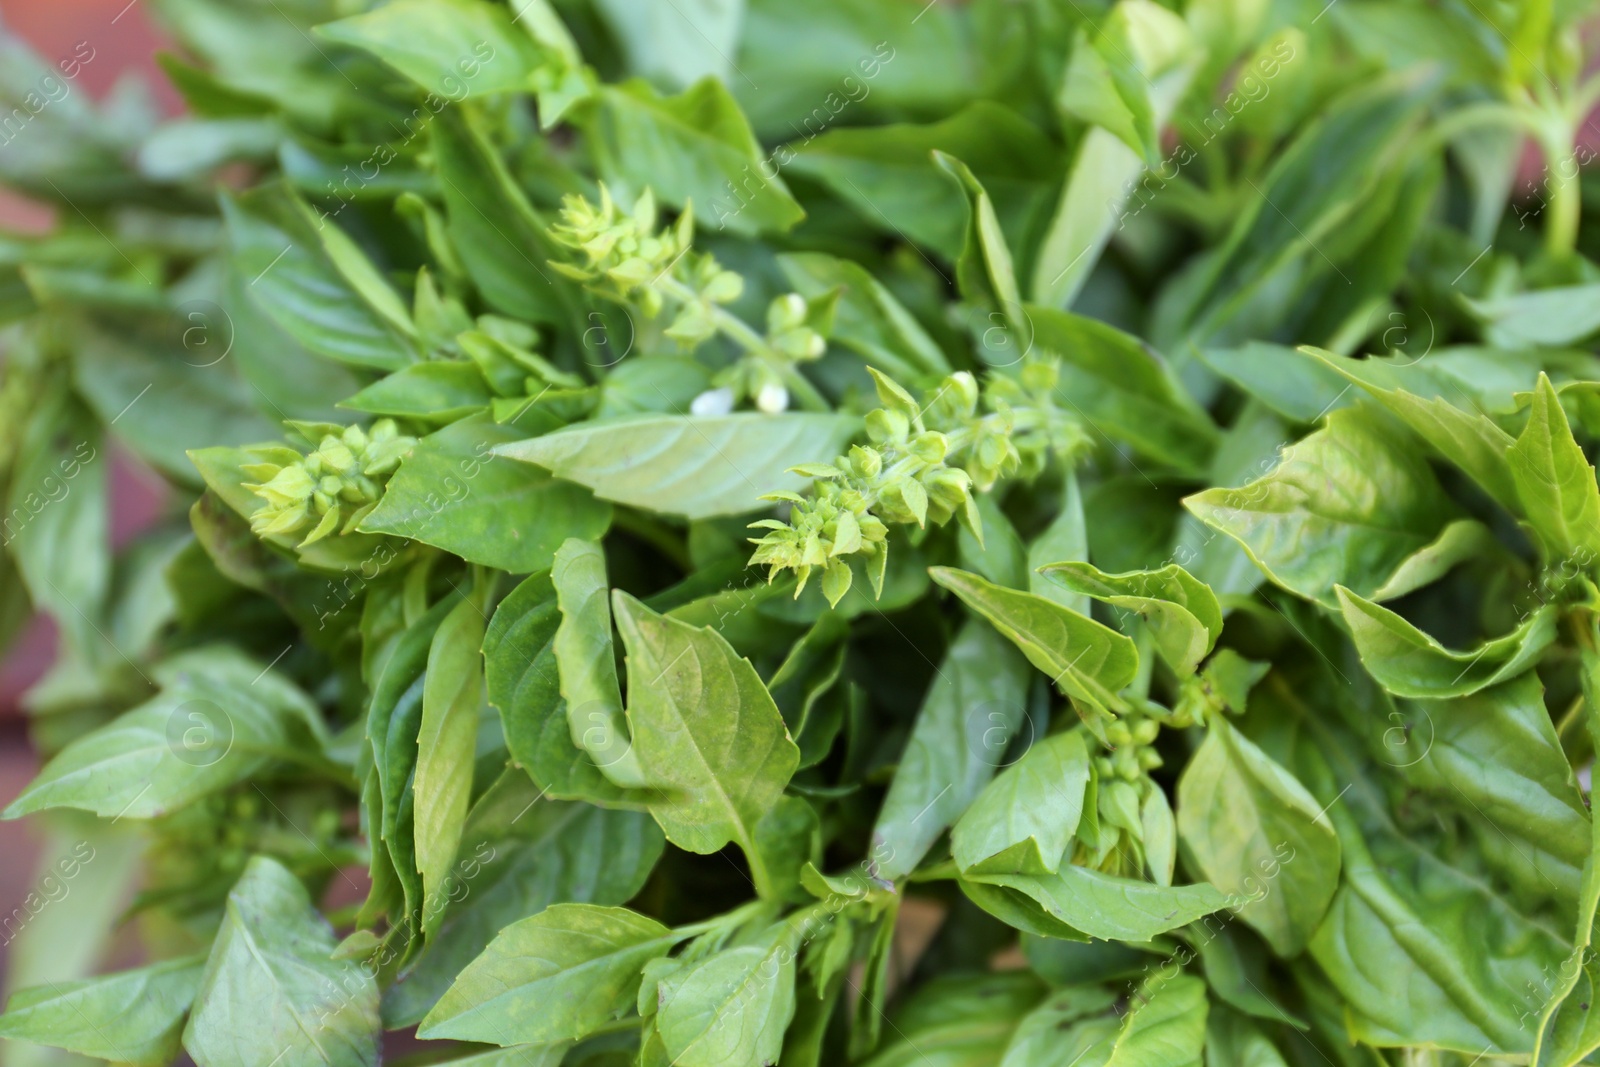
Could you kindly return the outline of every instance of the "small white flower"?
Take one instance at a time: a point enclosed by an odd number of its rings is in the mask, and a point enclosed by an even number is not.
[[[782,385],[774,382],[769,382],[762,385],[757,394],[755,402],[758,409],[766,414],[776,414],[784,412],[787,408],[789,400],[788,390]]]
[[[733,410],[734,402],[734,391],[728,387],[721,387],[703,392],[694,398],[690,406],[691,414],[698,416],[716,416],[729,414]]]

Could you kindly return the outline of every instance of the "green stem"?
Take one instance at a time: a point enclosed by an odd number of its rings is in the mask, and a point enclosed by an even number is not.
[[[739,843],[750,868],[753,884],[759,900],[765,902],[776,902],[779,898],[778,888],[754,840],[747,840],[741,837]]]
[[[788,390],[796,399],[803,410],[815,412],[828,412],[832,410],[827,401],[811,382],[804,377],[793,363],[786,360],[779,365],[779,375]]]
[[[771,907],[771,902],[758,899],[744,904],[730,912],[697,923],[676,927],[672,931],[674,937],[680,940],[685,940],[722,927],[741,923],[751,916]]]
[[[1575,252],[1581,213],[1581,188],[1577,177],[1556,184],[1549,203],[1549,215],[1545,233],[1547,250],[1553,257],[1564,258]]]
[[[328,779],[352,791],[360,790],[351,772],[347,767],[328,759],[323,755],[291,747],[262,746],[254,750],[263,754]]]
[[[1581,185],[1576,172],[1569,178],[1561,175],[1576,134],[1561,112],[1546,112],[1540,118],[1537,137],[1544,154],[1548,176],[1546,185],[1550,190],[1545,235],[1546,250],[1552,257],[1566,258],[1575,251],[1581,212]]]
[[[804,410],[820,412],[831,411],[830,406],[814,386],[800,374],[791,361],[773,347],[759,334],[741,319],[715,304],[708,306],[709,317],[719,331],[750,354],[767,360],[777,369],[787,388]],[[682,304],[698,303],[702,299],[694,291],[670,275],[664,274],[651,284],[663,294]]]
[[[911,883],[953,880],[959,878],[959,869],[956,862],[952,859],[911,872],[906,880]]]
[[[1535,136],[1539,136],[1540,130],[1535,114],[1501,102],[1489,102],[1463,107],[1444,117],[1430,129],[1420,147],[1422,154],[1429,154],[1437,147],[1464,133],[1483,127],[1501,126],[1521,130]]]

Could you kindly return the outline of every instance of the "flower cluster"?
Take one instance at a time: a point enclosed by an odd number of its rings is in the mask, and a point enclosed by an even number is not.
[[[810,497],[786,492],[767,497],[792,504],[788,523],[771,518],[751,525],[768,532],[752,541],[757,547],[750,563],[769,567],[769,580],[786,569],[797,572],[799,595],[814,567],[823,569],[823,592],[836,605],[852,585],[851,558],[862,557],[876,594],[881,594],[887,559],[888,524],[938,526],[955,517],[982,543],[981,522],[972,491],[987,491],[1005,476],[1038,474],[1052,451],[1071,456],[1087,446],[1088,438],[1074,419],[1056,410],[1048,397],[1056,376],[1053,365],[1041,362],[1025,366],[1018,380],[996,378],[982,399],[976,379],[967,371],[949,375],[920,406],[907,390],[873,369],[881,405],[864,418],[869,445],[858,445],[831,464],[811,464],[793,470],[816,480]],[[980,398],[989,411],[980,415]]]
[[[260,481],[244,486],[267,503],[252,515],[251,528],[260,536],[291,534],[311,525],[311,532],[299,543],[302,548],[337,532],[349,533],[379,501],[385,481],[417,439],[401,434],[393,419],[381,419],[368,430],[353,425],[342,429],[333,425],[297,426],[311,440],[321,438],[315,449],[294,463],[256,463],[243,467],[246,474]]]
[[[1159,717],[1132,712],[1107,725],[1105,735],[1110,751],[1093,759],[1096,786],[1092,793],[1097,813],[1093,827],[1079,834],[1073,850],[1073,863],[1122,877],[1142,877],[1149,859],[1146,837],[1152,795],[1162,788],[1150,779],[1149,772],[1164,762],[1153,746],[1162,728]]]
[[[1150,770],[1162,765],[1162,759],[1152,746],[1160,732],[1160,724],[1155,718],[1139,716],[1134,713],[1126,715],[1106,727],[1106,737],[1113,747],[1108,755],[1096,757],[1095,766],[1102,779],[1118,778],[1134,784]]]
[[[826,347],[821,324],[831,313],[831,301],[810,302],[795,292],[775,298],[768,307],[766,335],[762,335],[724,308],[744,294],[744,278],[722,267],[713,255],[693,249],[694,226],[692,209],[688,205],[672,226],[660,229],[654,195],[647,189],[628,211],[621,210],[603,184],[598,205],[578,195],[565,197],[560,219],[549,231],[556,243],[582,255],[579,262],[552,261],[552,267],[610,300],[636,307],[649,320],[668,313],[672,314],[663,334],[689,350],[721,334],[742,348],[745,356],[719,374],[696,406],[698,415],[728,411],[745,398],[771,414],[787,409],[792,389],[809,399],[815,393],[796,373],[793,365],[821,357]]]
[[[1059,364],[1055,358],[1032,358],[1022,364],[1015,378],[994,373],[986,381],[983,401],[989,413],[976,419],[974,406],[965,394],[947,400],[937,396],[927,412],[934,425],[970,428],[960,459],[979,490],[986,491],[1001,478],[1016,475],[1028,480],[1041,473],[1052,455],[1072,460],[1089,450],[1091,440],[1078,417],[1058,410],[1053,399],[1059,379]]]
[[[618,302],[636,304],[648,319],[658,316],[671,298],[677,312],[666,334],[690,347],[716,334],[713,310],[740,297],[745,283],[740,275],[722,268],[712,255],[693,251],[693,211],[685,210],[672,228],[658,229],[658,211],[652,192],[647,189],[626,213],[614,202],[607,187],[601,185],[599,206],[578,195],[565,196],[559,222],[548,231],[555,242],[583,255],[583,263],[552,261],[552,267]]]

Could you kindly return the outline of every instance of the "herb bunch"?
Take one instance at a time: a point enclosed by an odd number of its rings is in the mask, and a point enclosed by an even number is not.
[[[42,613],[60,632],[58,662],[25,698],[41,771],[5,809],[47,839],[38,885],[8,916],[7,1062],[364,1067],[381,1062],[672,1067],[1580,1064],[1600,1054],[1593,945],[1600,867],[1589,780],[1600,732],[1599,237],[1583,130],[1599,93],[1578,8],[1361,0],[1299,4],[690,0],[315,0],[260,8],[233,0],[152,0],[182,52],[162,61],[189,113],[162,123],[129,95],[94,105],[62,92],[89,52],[52,64],[6,40],[0,103],[30,118],[0,133],[0,183],[58,208],[50,234],[0,239],[0,643]],[[154,525],[113,549],[107,492],[133,463],[165,482],[170,503]],[[1546,166],[1531,182],[1517,168],[1528,141]]]

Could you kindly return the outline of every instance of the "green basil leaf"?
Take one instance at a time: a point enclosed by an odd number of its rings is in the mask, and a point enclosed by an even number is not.
[[[187,316],[148,330],[133,330],[105,321],[83,323],[76,332],[73,352],[80,388],[103,422],[115,425],[116,436],[145,460],[175,479],[192,482],[195,475],[185,450],[208,445],[241,445],[275,436],[278,426],[260,414],[254,392],[228,367],[207,364],[224,357],[233,341],[210,310],[190,310]],[[174,408],[190,413],[180,421],[170,417]]]
[[[561,1067],[573,1045],[569,1042],[556,1042],[542,1045],[517,1045],[463,1056],[440,1062],[451,1064],[455,1067]]]
[[[1158,974],[1144,983],[1105,1063],[1106,1067],[1202,1067],[1202,1050],[1205,1043],[1208,1006],[1204,981],[1188,975],[1169,977]]]
[[[1338,833],[1342,852],[1342,882],[1308,952],[1330,983],[1351,1038],[1378,1045],[1432,1044],[1471,1055],[1528,1047],[1550,976],[1570,948],[1551,928],[1544,915],[1485,875],[1482,855],[1465,840],[1440,849],[1421,827],[1401,828],[1387,806],[1381,767],[1366,754],[1360,738],[1339,727],[1341,702],[1359,711],[1382,700],[1374,686],[1340,686],[1332,673],[1313,666],[1270,678],[1250,714],[1269,709],[1279,725],[1274,734],[1302,780],[1330,802],[1326,812]],[[1439,769],[1444,774],[1460,773],[1501,729],[1527,732],[1510,724],[1483,733],[1485,704],[1461,726],[1479,735]],[[1415,754],[1391,742],[1385,763],[1415,762]],[[1491,788],[1523,793],[1524,784],[1508,782]],[[1348,654],[1330,640],[1326,648],[1349,664]],[[1549,719],[1530,688],[1521,693],[1539,704],[1538,715]],[[1392,740],[1399,742],[1403,718],[1396,720]],[[1493,827],[1485,827],[1484,839],[1501,836]],[[1452,704],[1486,701],[1482,694]],[[1412,727],[1419,746],[1428,741]]]
[[[1160,787],[1149,789],[1140,806],[1140,839],[1145,855],[1145,866],[1152,880],[1159,885],[1170,886],[1175,872],[1177,849],[1177,831],[1175,817],[1164,790]]]
[[[1277,466],[1258,480],[1237,489],[1210,489],[1185,499],[1185,506],[1203,522],[1237,540],[1266,575],[1284,588],[1336,608],[1335,584],[1367,596],[1385,585],[1411,555],[1430,544],[1457,513],[1424,460],[1406,440],[1372,416],[1355,409],[1333,411],[1325,427],[1285,450]]]
[[[1009,874],[968,874],[969,881],[1018,891],[1037,903],[1052,917],[1089,937],[1144,942],[1226,907],[1229,900],[1213,886],[1204,883],[1168,887],[1115,876],[1068,863],[1049,875]]]
[[[1241,322],[1270,285],[1281,284],[1286,272],[1298,269],[1318,272],[1334,265],[1317,251],[1372,200],[1376,185],[1397,171],[1391,164],[1406,152],[1435,87],[1415,73],[1402,73],[1377,81],[1367,80],[1344,93],[1315,121],[1307,123],[1256,184],[1226,238],[1179,287],[1169,291],[1156,315],[1154,340],[1169,349],[1186,339],[1205,344],[1243,341]],[[1251,322],[1252,332],[1260,333],[1260,326]],[[1357,268],[1347,263],[1345,273]]]
[[[1280,956],[1292,957],[1302,950],[1320,922],[1337,887],[1341,853],[1337,835],[1315,799],[1294,776],[1219,716],[1209,724],[1206,738],[1185,769],[1178,786],[1178,830],[1184,846],[1201,873],[1220,890],[1239,900],[1234,914],[1262,934]]]
[[[201,1067],[264,1067],[280,1059],[332,1067],[376,1067],[378,1059],[378,990],[373,976],[353,961],[331,959],[336,943],[331,929],[314,907],[303,885],[273,858],[256,856],[230,892],[223,923],[212,946],[183,1038],[183,1047]]]
[[[1028,935],[1053,941],[1087,943],[1092,941],[1091,937],[1058,918],[1031,895],[1016,888],[989,883],[985,880],[960,878],[958,884],[965,896],[974,904],[1006,925]]]
[[[1538,991],[1524,1011],[1527,989],[1542,990],[1540,974],[1558,967],[1567,947],[1542,924],[1520,915],[1476,876],[1397,838],[1373,842],[1384,850],[1376,855],[1361,839],[1353,820],[1332,810],[1344,853],[1345,877],[1308,950],[1346,1002],[1351,1033],[1360,1040],[1384,1044],[1433,1044],[1470,1055],[1527,1048],[1531,1037],[1525,1019],[1537,1013],[1545,998]],[[1519,996],[1506,996],[1507,987],[1524,991]]]
[[[375,829],[390,858],[389,868],[399,881],[405,910],[404,923],[409,924],[423,905],[423,885],[417,862],[413,786],[426,684],[426,668],[434,639],[445,618],[454,610],[459,597],[453,594],[437,602],[399,635],[373,682],[366,720],[366,736],[373,755],[374,784],[378,806]],[[408,949],[420,943],[415,927],[407,927]],[[379,879],[375,875],[371,907],[378,903]],[[374,870],[384,870],[375,854]]]
[[[53,65],[25,44],[21,34],[10,34],[0,50],[0,62],[7,74],[0,86],[0,103],[8,117],[22,111],[22,126],[14,123],[8,155],[0,162],[0,173],[7,185],[42,200],[96,205],[137,195],[139,187],[129,164],[137,133],[131,137],[128,123],[94,105],[88,95],[71,93],[72,80],[97,56],[97,50],[85,40]],[[25,143],[18,136],[24,128],[31,134]]]
[[[1321,350],[1307,347],[1298,350],[1338,372],[1351,383],[1359,386],[1425,440],[1440,458],[1456,465],[1483,487],[1493,498],[1514,511],[1518,509],[1519,501],[1508,454],[1514,440],[1482,412],[1465,411],[1442,396],[1427,398],[1388,384],[1393,380],[1405,380],[1381,362],[1347,360]]]
[[[977,80],[960,13],[936,6],[913,22],[896,9],[831,0],[800,10],[780,0],[747,0],[739,60],[744,69],[784,72],[755,86],[736,76],[731,82],[764,139],[786,138],[798,132],[813,138],[835,123],[847,108],[861,107],[870,115],[944,114],[958,109],[975,90]]]
[[[848,696],[840,684],[846,661],[848,628],[838,615],[828,611],[794,644],[788,656],[768,681],[768,688],[784,717],[786,725],[801,751],[800,768],[814,766],[826,757],[841,727]]]
[[[1097,520],[1086,525],[1091,559],[1107,570],[1116,572],[1162,565],[1174,556],[1172,546],[1182,513],[1177,492],[1155,486],[1133,474],[1104,479],[1085,487],[1085,510]]]
[[[958,866],[967,873],[1014,873],[1042,875],[1054,874],[1075,836],[1090,775],[1089,756],[1080,733],[1070,732],[1038,741],[1014,764],[1003,771],[979,794],[951,831],[951,852]]]
[[[1029,585],[1030,573],[1028,567],[1027,549],[1014,527],[992,495],[985,494],[975,498],[983,539],[982,545],[964,525],[957,533],[958,557],[963,568],[981,575],[995,584],[1016,589],[1024,589]]]
[[[1194,932],[1192,942],[1198,953],[1210,991],[1230,1007],[1259,1019],[1285,1023],[1301,1030],[1307,1029],[1307,1023],[1288,1012],[1274,995],[1264,992],[1273,985],[1266,968],[1273,955],[1262,940],[1236,927],[1224,926],[1215,930],[1207,923]]]
[[[739,76],[732,57],[738,53],[738,40],[745,7],[744,0],[677,0],[677,6],[659,6],[647,0],[599,0],[596,6],[622,47],[631,68],[654,82],[680,90],[707,76],[714,76],[726,83]]]
[[[581,298],[571,283],[547,266],[558,254],[547,234],[547,223],[530,204],[497,151],[464,111],[447,107],[428,122],[432,149],[437,158],[440,189],[447,213],[449,238],[471,279],[490,306],[519,318],[542,322],[581,321]]]
[[[795,465],[831,462],[858,431],[859,422],[844,415],[794,413],[778,415],[736,414],[721,416],[647,416],[577,425],[539,437],[498,446],[495,453],[544,467],[559,477],[588,487],[600,498],[639,508],[696,519],[747,513],[766,506],[761,498],[768,493],[801,490],[806,480],[788,470]]]
[[[1371,600],[1375,602],[1399,598],[1438,580],[1458,564],[1494,551],[1499,547],[1492,532],[1479,521],[1461,518],[1445,526],[1436,540],[1406,558],[1383,585],[1372,594]]]
[[[334,404],[360,390],[362,382],[356,369],[321,357],[280,327],[251,297],[251,276],[242,276],[232,258],[223,267],[222,291],[227,319],[220,323],[205,305],[189,308],[184,317],[192,351],[191,362],[204,364],[218,357],[216,346],[232,342],[226,353],[237,362],[239,375],[248,383],[259,410],[270,417],[300,419],[310,421],[336,421],[338,417]],[[232,329],[221,329],[226,322]]]
[[[1541,373],[1527,423],[1507,455],[1521,509],[1548,562],[1581,554],[1584,560],[1592,561],[1600,551],[1600,492],[1594,469],[1575,440],[1550,378]]]
[[[1339,406],[1346,406],[1355,399],[1349,396],[1347,381],[1318,359],[1297,358],[1296,348],[1252,340],[1236,348],[1201,350],[1198,356],[1207,367],[1290,422],[1312,424]],[[1321,353],[1306,347],[1298,351]]]
[[[940,122],[925,124],[900,123],[859,129],[837,128],[813,135],[776,155],[788,168],[824,184],[869,226],[912,241],[953,262],[960,255],[965,239],[962,221],[965,196],[929,159],[935,151],[972,163],[975,178],[994,198],[990,211],[997,233],[1020,239],[1043,210],[1060,167],[1061,150],[1034,125],[1010,109],[990,101],[975,101]]]
[[[1030,662],[1049,677],[1071,700],[1092,727],[1110,713],[1126,707],[1118,692],[1131,682],[1138,669],[1138,651],[1129,638],[1042,597],[993,585],[975,575],[949,568],[935,567],[928,572],[936,583],[956,593],[969,608],[981,615],[1022,650]]]
[[[1426,8],[1364,8],[1339,16],[1340,26],[1354,47],[1364,55],[1384,60],[1391,70],[1413,63],[1436,62],[1449,69],[1453,80],[1465,77],[1490,78],[1497,77],[1502,65],[1486,39],[1478,31],[1479,25],[1452,12]],[[1501,203],[1494,206],[1494,217],[1497,222],[1505,206]],[[1511,180],[1508,176],[1506,183],[1508,193]]]
[[[756,842],[756,826],[777,801],[798,763],[799,751],[789,737],[780,713],[749,661],[739,657],[719,633],[659,615],[620,591],[614,594],[613,610],[627,653],[628,719],[641,772],[660,797],[650,801],[650,811],[672,842],[692,852],[710,855],[735,840],[750,861],[758,886],[765,888],[766,874]]]
[[[1064,1060],[1070,1064],[1076,1056],[1085,1064],[1099,1062],[1088,1053],[1095,1045],[1109,1045],[1118,1028],[1113,1012],[1116,996],[1104,987],[1086,985],[1069,987],[1055,992],[1019,1022],[999,1062],[999,1067],[1049,1067]]]
[[[1467,695],[1515,676],[1532,668],[1556,636],[1557,613],[1547,605],[1534,612],[1511,633],[1485,642],[1472,651],[1451,651],[1392,611],[1336,586],[1343,616],[1366,669],[1387,691],[1403,697],[1438,698]]]
[[[1600,867],[1594,858],[1600,854],[1600,826],[1591,819],[1590,851],[1585,861],[1577,894],[1577,911],[1572,948],[1548,994],[1540,1015],[1529,1061],[1536,1064],[1547,1063],[1575,1064],[1600,1044],[1600,1029],[1589,1009],[1598,978],[1589,950],[1594,938],[1596,909],[1600,904]],[[1585,647],[1580,656],[1587,725],[1591,741],[1600,731],[1600,717],[1595,714],[1594,700],[1600,663],[1591,647]],[[1549,735],[1549,721],[1542,715],[1534,720]],[[1570,776],[1562,784],[1570,795],[1572,782]]]
[[[0,1021],[0,1037],[47,1045],[84,1055],[144,1067],[163,1067],[178,1055],[183,1023],[198,986],[205,958],[186,957],[87,980],[59,982],[24,989],[13,994]]]
[[[502,929],[489,946],[459,977],[422,1023],[418,1036],[431,1039],[452,1038],[509,1046],[581,1039],[622,1014],[635,1002],[643,964],[666,954],[675,942],[672,932],[660,923],[626,909],[585,904],[558,904]]]
[[[1600,1046],[1600,1024],[1587,1006],[1592,1004],[1596,989],[1600,987],[1600,975],[1592,963],[1586,962],[1583,948],[1575,948],[1574,953],[1562,966],[1577,969],[1570,985],[1564,975],[1558,983],[1559,990],[1546,1007],[1541,1023],[1547,1018],[1551,1020],[1549,1029],[1541,1029],[1541,1041],[1536,1045],[1530,1062],[1576,1065]]]
[[[1174,559],[1212,588],[1219,598],[1248,595],[1264,582],[1263,574],[1236,540],[1221,536],[1190,513],[1181,513],[1170,557],[1152,556],[1148,565]],[[1208,479],[1217,487],[1237,487],[1271,470],[1291,435],[1283,422],[1263,404],[1249,402],[1231,427],[1224,433],[1213,460]]]
[[[1055,102],[1065,113],[1114,134],[1143,159],[1147,166],[1157,166],[1159,149],[1156,138],[1159,89],[1144,68],[1161,65],[1146,57],[1174,55],[1192,48],[1191,35],[1182,20],[1159,6],[1129,3],[1116,4],[1107,20],[1093,32],[1080,28]]]
[[[1524,347],[1557,347],[1579,343],[1600,329],[1600,311],[1596,305],[1596,297],[1600,295],[1600,285],[1590,284],[1543,289],[1500,296],[1485,300],[1465,300],[1475,316],[1485,324],[1485,338],[1494,347],[1512,349]]]
[[[842,979],[820,978],[802,971],[797,988],[795,1016],[786,1032],[779,1062],[798,1067],[821,1067],[830,1024],[843,996],[844,984]]]
[[[1060,509],[1051,523],[1028,547],[1027,567],[1029,572],[1028,591],[1085,616],[1090,613],[1090,596],[1072,591],[1041,573],[1041,568],[1055,561],[1086,561],[1089,553],[1087,526],[1082,493],[1076,473],[1069,471],[1065,476]]]
[[[691,202],[704,225],[742,235],[790,230],[806,215],[767,156],[726,85],[708,76],[676,96],[663,96],[640,79],[601,88],[592,112],[583,121],[598,170],[619,200],[629,202],[647,187],[661,200],[681,209]]]
[[[890,1018],[892,1039],[879,1054],[864,1062],[872,1067],[912,1067],[931,1063],[939,1067],[980,1067],[998,1062],[1020,1022],[1037,1005],[1043,992],[1036,978],[1021,971],[1004,974],[942,976],[916,988]]]
[[[282,191],[263,189],[235,198],[223,197],[223,206],[233,267],[246,281],[247,294],[263,314],[297,342],[320,356],[350,365],[392,371],[413,362],[418,356],[414,329],[394,293],[350,241],[326,217],[314,218],[310,208]]]
[[[184,3],[183,8],[192,53],[211,69],[204,71],[169,61],[167,69],[185,72],[177,77],[192,97],[200,93],[212,108],[228,113],[257,113],[281,109],[314,131],[331,132],[341,115],[371,115],[371,104],[309,35],[311,12],[300,8],[293,19],[283,13],[248,9],[206,9]]]
[[[1372,731],[1383,744],[1381,759],[1397,768],[1410,785],[1467,816],[1486,863],[1530,897],[1566,901],[1577,893],[1591,838],[1587,816],[1573,772],[1551,723],[1537,674],[1527,672],[1509,681],[1459,698],[1401,702],[1395,711],[1376,703],[1368,707]]]
[[[756,944],[729,948],[700,962],[682,968],[662,979],[658,989],[657,1030],[673,1063],[688,1067],[715,1067],[736,1063],[777,1063],[784,1035],[795,1010],[795,953],[788,930],[782,927]]]
[[[673,606],[665,613],[672,618],[692,625],[716,628],[740,654],[754,656],[777,647],[794,632],[779,620],[804,625],[816,620],[822,611],[833,611],[824,603],[819,610],[812,599],[798,601],[794,600],[794,580],[787,576],[768,584],[751,572],[741,571],[743,578],[717,583],[717,591]],[[663,597],[658,607],[674,602]],[[848,611],[853,605],[846,600],[842,611]]]
[[[411,80],[428,94],[453,100],[530,88],[532,74],[541,66],[542,52],[532,37],[517,26],[508,10],[480,0],[397,0],[369,12],[320,25],[314,31],[319,38],[368,52]]]
[[[604,553],[596,544],[569,538],[556,552],[551,577],[562,618],[552,642],[573,743],[583,749],[604,775],[623,788],[639,788],[645,784],[638,760],[632,749],[616,668],[611,632],[612,624]]]
[[[822,838],[820,820],[815,807],[801,796],[785,795],[762,818],[756,828],[756,845],[762,855],[762,862],[772,879],[774,892],[783,899],[808,901],[809,897],[801,883],[803,871],[821,861]]]
[[[106,817],[153,818],[250,778],[273,761],[306,761],[308,744],[320,741],[323,729],[318,709],[293,684],[233,650],[219,647],[192,651],[166,660],[162,669],[160,694],[68,745],[46,764],[34,781],[3,811],[7,819],[54,807],[78,808]]]
[[[489,702],[500,711],[507,746],[514,760],[552,797],[608,804],[624,803],[628,794],[602,774],[589,756],[573,742],[564,703],[559,692],[559,673],[552,644],[561,621],[554,588],[548,574],[537,574],[525,580],[501,602],[487,630],[483,646]]]
[[[1138,615],[1153,633],[1157,651],[1179,677],[1191,674],[1208,654],[1223,629],[1222,610],[1213,591],[1176,563],[1157,570],[1109,575],[1086,563],[1050,563],[1041,568],[1042,573],[1065,587]]]
[[[595,419],[610,419],[639,414],[670,414],[688,410],[694,399],[711,387],[712,374],[708,368],[694,358],[653,354],[649,359],[625,360],[607,373],[601,384],[601,400],[594,413]]]
[[[422,439],[406,454],[377,507],[362,520],[361,530],[419,540],[477,563],[518,574],[549,568],[557,548],[569,537],[588,539],[600,536],[610,524],[611,508],[583,489],[498,456],[498,448],[521,437],[518,429],[477,418],[460,421]]]
[[[461,361],[434,361],[405,367],[368,386],[339,404],[341,408],[377,415],[413,419],[437,425],[444,425],[489,407],[493,399],[493,394],[479,369],[473,363]]]
[[[559,903],[622,904],[638,892],[663,851],[664,839],[657,825],[643,812],[605,810],[589,804],[548,800],[523,772],[512,767],[473,804],[463,833],[460,857],[451,875],[441,920],[426,949],[383,996],[384,1023],[390,1028],[412,1025],[421,1020],[447,990],[457,975],[484,951],[501,929]]]
[[[1056,393],[1057,400],[1082,417],[1095,432],[1132,447],[1135,451],[1191,475],[1206,471],[1220,436],[1209,416],[1197,406],[1163,360],[1144,342],[1102,322],[1072,313],[1029,305],[1025,312],[1033,325],[1033,343],[1042,351],[1060,357],[1060,378]]]
[[[480,708],[484,699],[483,668],[479,650],[484,638],[485,620],[480,603],[473,597],[462,598],[440,624],[431,642],[424,679],[414,781],[414,836],[417,867],[423,882],[424,936],[431,937],[444,914],[439,896],[448,890],[450,872],[455,863],[470,800]]]
[[[981,357],[992,366],[1012,366],[1033,350],[1033,325],[1021,302],[1021,296],[1011,253],[992,200],[980,180],[961,159],[936,149],[932,158],[960,190],[966,207],[966,220],[959,252],[955,257],[957,290],[963,299],[986,313],[973,330],[980,342]]]
[[[62,387],[49,390],[17,438],[17,449],[10,475],[3,526],[5,545],[34,605],[50,615],[66,636],[70,647],[96,663],[102,651],[108,657],[115,655],[96,629],[111,585],[109,509],[107,503],[107,446],[101,430],[82,405]]]
[[[1131,214],[1125,206],[1141,180],[1151,173],[1150,165],[1116,133],[1099,125],[1084,132],[1040,246],[1033,272],[1031,299],[1042,306],[1064,308],[1073,304],[1114,232],[1124,229]],[[1146,105],[1134,105],[1149,112],[1151,130],[1165,127],[1190,86],[1203,53],[1184,21],[1156,5],[1123,2],[1113,7],[1101,38],[1109,48],[1126,86],[1137,77]],[[1194,157],[1188,146],[1180,146],[1156,171],[1158,176]],[[1069,104],[1070,67],[1061,74],[1055,101],[1058,107]]]
[[[994,629],[975,619],[963,625],[935,672],[873,830],[870,864],[874,876],[894,882],[914,870],[941,834],[963,813],[1005,761],[1006,749],[1025,718],[1029,672],[1026,660]]]

